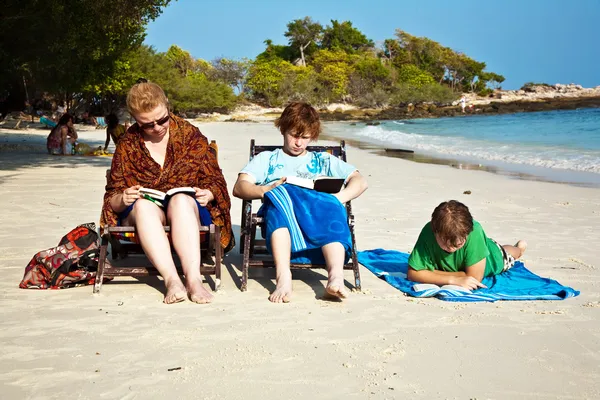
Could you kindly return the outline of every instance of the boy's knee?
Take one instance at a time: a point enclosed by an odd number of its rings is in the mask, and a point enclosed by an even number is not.
[[[271,240],[290,238],[290,234],[288,229],[286,228],[288,227],[281,227],[283,228],[278,228],[272,232],[271,236]]]

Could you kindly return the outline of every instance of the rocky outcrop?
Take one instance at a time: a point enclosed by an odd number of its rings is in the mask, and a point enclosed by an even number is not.
[[[553,85],[536,84],[524,86],[521,90],[498,90],[488,97],[481,97],[471,93],[465,94],[467,101],[466,113],[464,115],[458,101],[448,105],[442,105],[431,103],[411,104],[379,109],[361,109],[355,106],[347,104],[333,104],[319,109],[320,118],[325,121],[369,121],[445,117],[474,114],[503,114],[525,112],[560,110],[595,107],[600,107],[600,86],[593,88],[584,88],[580,85],[570,84],[559,84]],[[283,108],[266,108],[253,104],[248,104],[239,107],[233,112],[227,115],[215,113],[198,115],[197,121],[259,122],[275,120],[280,114]]]
[[[600,107],[600,86],[593,88],[584,88],[580,85],[571,84],[567,85],[558,84],[554,85],[534,85],[526,86],[521,90],[496,91],[491,97],[480,97],[474,94],[466,94],[467,100],[467,106],[464,115],[458,101],[446,106],[440,106],[432,103],[412,104],[378,110],[356,110],[343,112],[321,113],[321,117],[325,120],[388,120],[443,117],[478,114],[486,115],[559,110],[568,110],[582,108]]]
[[[423,105],[419,106],[415,106],[413,111],[409,111],[410,107],[399,107],[386,109],[380,112],[373,118],[367,119],[382,119],[380,120],[423,118],[448,117],[463,115],[470,115],[477,114],[486,115],[544,111],[561,110],[569,110],[581,108],[585,108],[600,107],[600,96],[595,97],[560,97],[548,99],[542,101],[537,99],[530,101],[521,100],[509,102],[507,101],[494,101],[479,105],[467,108],[465,114],[463,114],[460,106],[453,106],[439,107]]]
[[[574,98],[600,97],[600,86],[593,88],[585,88],[580,85],[572,84],[557,84],[553,85],[539,84],[533,84],[531,85],[525,85],[522,89],[516,90],[500,90],[496,91],[489,97],[481,97],[474,94],[466,94],[468,104],[479,105],[488,104],[492,102],[543,101],[565,98],[565,99]]]

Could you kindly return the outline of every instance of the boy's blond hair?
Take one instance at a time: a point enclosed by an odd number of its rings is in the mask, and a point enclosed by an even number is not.
[[[298,102],[292,102],[285,108],[280,117],[275,120],[275,125],[283,135],[287,133],[295,137],[309,135],[312,141],[317,140],[321,132],[321,124],[318,112],[308,103]]]
[[[163,105],[168,108],[168,100],[162,88],[158,85],[152,82],[142,82],[134,84],[128,93],[126,101],[128,110],[130,114],[135,115],[141,113],[148,112],[153,110],[160,105]]]

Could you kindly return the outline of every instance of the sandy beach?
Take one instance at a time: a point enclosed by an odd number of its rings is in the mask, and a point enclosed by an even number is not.
[[[353,203],[358,250],[381,248],[409,251],[436,204],[452,198],[466,203],[491,238],[510,244],[525,238],[530,245],[523,261],[531,271],[582,291],[579,297],[563,301],[458,303],[409,298],[361,267],[363,290],[342,303],[324,300],[325,271],[294,271],[294,300],[286,305],[270,303],[266,298],[275,285],[274,270],[251,271],[247,293],[240,292],[241,262],[238,246],[224,258],[223,284],[212,305],[162,304],[162,284],[153,279],[120,278],[103,286],[102,293],[93,296],[91,286],[57,291],[22,290],[18,288],[25,266],[36,252],[56,245],[61,237],[79,223],[98,221],[110,157],[55,157],[44,154],[46,130],[15,131],[0,129],[0,270],[3,278],[0,282],[0,399],[268,399],[348,398],[369,399],[421,398],[426,399],[600,399],[600,189],[516,179],[483,171],[465,170],[380,156],[367,149],[348,147],[348,160],[368,178],[369,190]],[[230,191],[240,169],[247,163],[250,138],[264,144],[280,144],[282,139],[271,123],[214,123],[198,124],[205,136],[218,142],[220,163]],[[104,143],[105,130],[80,130],[82,141],[97,146]],[[239,238],[241,200],[232,198],[233,230]],[[346,271],[346,285],[353,283],[351,271]]]

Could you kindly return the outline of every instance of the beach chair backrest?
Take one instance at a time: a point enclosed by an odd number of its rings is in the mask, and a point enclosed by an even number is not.
[[[331,154],[336,157],[340,158],[342,161],[346,162],[346,154],[345,141],[341,139],[340,145],[326,146],[308,146],[306,150],[313,152],[327,152]],[[273,151],[283,147],[280,145],[256,145],[254,139],[251,139],[250,152],[250,161],[258,154],[264,151]]]

